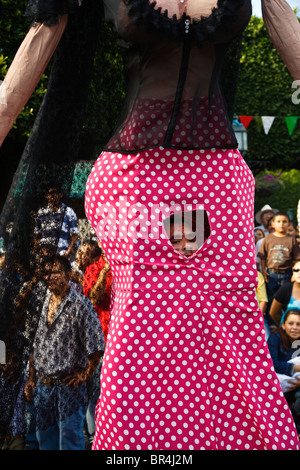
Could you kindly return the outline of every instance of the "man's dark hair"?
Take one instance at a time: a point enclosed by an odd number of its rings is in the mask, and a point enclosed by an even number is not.
[[[60,255],[56,255],[54,258],[53,262],[59,264],[63,271],[67,274],[67,273],[71,273],[72,267],[71,269],[71,265],[68,259]]]
[[[101,256],[102,252],[101,248],[99,246],[97,241],[92,239],[86,239],[88,240],[84,240],[82,244],[88,244],[91,248],[91,254],[93,258],[96,258]]]

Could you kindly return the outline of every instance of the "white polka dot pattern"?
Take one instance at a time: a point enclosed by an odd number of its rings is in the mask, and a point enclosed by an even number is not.
[[[253,233],[253,176],[239,153],[232,151],[171,151],[160,148],[130,155],[103,152],[97,161],[88,180],[86,190],[86,212],[102,244],[114,272],[114,282],[110,326],[102,370],[101,395],[97,404],[94,449],[120,450],[267,449],[298,449],[297,436],[291,415],[279,386],[265,340],[262,315],[258,310],[255,294],[256,280]],[[211,235],[198,251],[188,258],[174,250],[164,231],[162,221],[173,211],[184,211],[205,208],[209,218]]]

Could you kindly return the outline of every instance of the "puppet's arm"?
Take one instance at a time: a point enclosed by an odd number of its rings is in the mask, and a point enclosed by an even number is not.
[[[63,15],[59,17],[58,24],[51,26],[46,26],[42,23],[31,27],[18,50],[10,67],[0,87],[0,148],[17,117],[29,99],[37,85],[59,42],[67,24],[67,15]]]
[[[265,25],[271,40],[289,71],[294,79],[295,80],[300,80],[300,24],[293,10],[285,0],[262,0],[262,13]]]

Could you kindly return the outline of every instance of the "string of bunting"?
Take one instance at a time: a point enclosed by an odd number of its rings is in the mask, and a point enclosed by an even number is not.
[[[291,136],[296,126],[299,116],[288,116],[283,118],[285,121],[288,131],[289,135]],[[275,116],[260,116],[260,118],[262,122],[265,133],[266,134],[268,134],[270,130],[275,119],[279,118]],[[247,129],[249,125],[254,118],[257,118],[257,116],[238,116],[239,121],[243,124],[244,128]]]

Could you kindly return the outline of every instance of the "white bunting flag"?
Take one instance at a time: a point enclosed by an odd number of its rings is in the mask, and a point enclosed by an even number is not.
[[[265,133],[265,134],[269,134],[268,133],[272,125],[275,118],[274,116],[263,116],[261,117]]]

